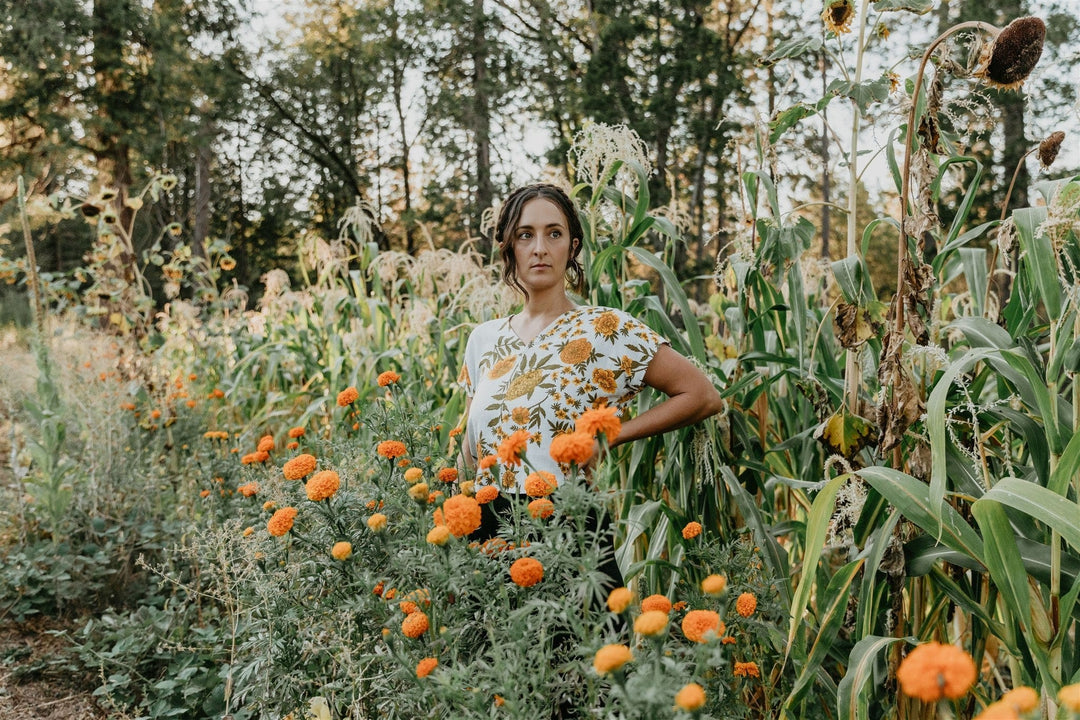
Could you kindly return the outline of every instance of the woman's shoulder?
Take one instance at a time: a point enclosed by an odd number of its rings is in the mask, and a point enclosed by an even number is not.
[[[467,346],[485,346],[489,345],[496,339],[507,331],[508,327],[508,319],[504,317],[502,318],[497,318],[483,322],[475,326],[471,331],[468,339]]]

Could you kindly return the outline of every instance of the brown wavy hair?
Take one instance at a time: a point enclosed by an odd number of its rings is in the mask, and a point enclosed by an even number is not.
[[[524,205],[534,199],[541,198],[553,202],[563,213],[571,239],[571,245],[566,272],[566,282],[579,295],[584,295],[586,288],[583,268],[578,259],[582,246],[583,230],[575,204],[562,189],[552,184],[538,183],[520,187],[513,191],[504,202],[499,215],[495,236],[500,245],[500,253],[503,263],[502,280],[528,298],[528,293],[518,280],[516,263],[511,235],[517,227]]]

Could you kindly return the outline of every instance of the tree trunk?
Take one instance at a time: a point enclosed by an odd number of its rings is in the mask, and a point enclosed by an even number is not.
[[[483,0],[473,0],[472,6],[473,120],[473,129],[475,141],[476,185],[474,226],[478,237],[482,214],[493,203],[493,192],[490,165],[490,115],[487,72],[488,50],[485,38],[485,21]],[[491,239],[482,237],[478,247],[482,255],[486,256],[490,250]]]

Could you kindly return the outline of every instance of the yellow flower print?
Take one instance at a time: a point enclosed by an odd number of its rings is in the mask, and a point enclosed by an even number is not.
[[[543,379],[544,371],[538,368],[518,376],[510,383],[505,396],[505,401],[510,401],[523,396],[528,396]]]
[[[593,327],[596,332],[607,339],[611,339],[614,336],[620,325],[620,320],[613,312],[604,312],[593,320]]]
[[[623,355],[620,361],[620,366],[623,372],[628,375],[632,373],[634,364],[631,358],[627,355]]]
[[[617,386],[613,372],[603,368],[597,368],[593,371],[592,380],[600,389],[609,394],[613,393],[617,390]]]
[[[527,425],[530,419],[530,412],[528,408],[520,405],[519,407],[513,408],[511,412],[511,417],[515,423],[522,426]]]
[[[571,341],[565,345],[560,353],[560,359],[567,364],[577,364],[585,361],[591,355],[593,348],[588,339],[579,337]]]
[[[516,355],[511,355],[496,362],[489,371],[487,376],[491,379],[496,379],[504,375],[512,369],[516,362]]]

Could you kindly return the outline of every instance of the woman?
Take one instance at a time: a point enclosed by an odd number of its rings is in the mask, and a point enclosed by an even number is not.
[[[666,400],[622,424],[620,433],[608,445],[615,446],[693,424],[722,410],[722,399],[710,380],[690,361],[671,348],[667,341],[625,312],[609,308],[576,305],[567,293],[568,283],[579,295],[584,294],[584,274],[578,259],[584,233],[574,204],[559,187],[548,184],[535,184],[516,189],[504,202],[495,231],[503,262],[503,280],[525,296],[522,311],[507,318],[489,321],[475,328],[468,341],[460,380],[468,396],[463,452],[467,466],[475,469],[479,459],[495,454],[501,442],[522,429],[532,435],[524,453],[527,467],[499,466],[502,490],[524,494],[525,477],[531,469],[551,472],[559,482],[570,469],[553,461],[549,451],[553,437],[574,430],[574,421],[584,410],[607,405],[622,410],[645,385],[666,394]],[[495,481],[490,469],[480,469],[477,485]],[[493,535],[488,515],[480,534]]]

